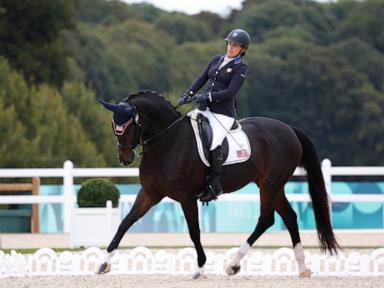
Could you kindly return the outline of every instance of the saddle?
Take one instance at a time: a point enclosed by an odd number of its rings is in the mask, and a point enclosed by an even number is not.
[[[208,120],[204,115],[200,114],[198,114],[196,119],[198,127],[199,134],[202,142],[203,153],[204,153],[205,158],[210,160],[209,157],[210,156],[209,149],[211,146],[213,139],[213,132]],[[229,150],[228,142],[227,138],[225,138],[221,146],[222,146],[222,151],[223,159],[227,159]],[[236,120],[235,121],[235,122],[231,129],[232,130],[234,126],[238,126],[238,124]]]
[[[249,141],[247,136],[242,129],[239,122],[235,121],[230,130],[229,136],[225,138],[222,144],[222,150],[224,161],[223,165],[233,164],[243,162],[249,159],[251,152]],[[191,118],[191,124],[196,138],[196,142],[201,160],[208,167],[210,166],[209,151],[213,137],[212,129],[207,118],[194,110],[187,115]]]

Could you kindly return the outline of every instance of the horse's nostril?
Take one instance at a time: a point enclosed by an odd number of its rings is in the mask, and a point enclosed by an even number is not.
[[[120,161],[120,166],[125,167],[128,165],[126,161]]]

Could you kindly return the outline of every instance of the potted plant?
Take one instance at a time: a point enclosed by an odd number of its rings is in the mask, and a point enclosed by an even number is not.
[[[120,211],[118,207],[120,194],[115,184],[106,179],[98,178],[93,178],[83,183],[77,194],[77,200],[78,208],[73,208],[71,223],[70,242],[70,247],[77,247],[82,246],[86,247],[93,246],[106,246],[109,242],[116,231],[120,222]]]

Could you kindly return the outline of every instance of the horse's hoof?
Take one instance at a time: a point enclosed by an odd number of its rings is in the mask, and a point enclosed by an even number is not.
[[[309,269],[307,269],[299,273],[299,277],[302,278],[307,278],[311,277],[312,273],[313,272]]]
[[[237,265],[233,266],[227,266],[225,270],[226,274],[229,275],[233,275],[237,274],[240,270],[241,266],[240,265]]]
[[[109,263],[104,263],[100,265],[98,271],[97,269],[96,274],[103,274],[107,273],[111,271],[111,264]]]
[[[199,279],[206,279],[207,277],[207,276],[199,272],[197,272],[193,274],[192,279],[196,280]]]

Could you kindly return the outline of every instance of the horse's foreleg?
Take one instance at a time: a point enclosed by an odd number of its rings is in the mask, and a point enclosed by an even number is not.
[[[270,227],[274,224],[274,206],[276,201],[277,187],[270,183],[266,181],[266,185],[263,185],[260,190],[260,216],[258,222],[254,231],[249,237],[246,242],[242,245],[235,256],[228,265],[225,270],[228,275],[232,275],[237,274],[240,270],[240,262],[242,258],[246,255],[250,248],[259,237]]]
[[[200,231],[198,219],[199,215],[198,214],[198,208],[196,199],[192,199],[182,203],[182,207],[188,226],[190,237],[194,244],[197,254],[197,259],[198,265],[197,270],[193,276],[194,279],[197,279],[203,277],[204,270],[204,266],[206,262],[206,256],[202,247],[200,239]]]
[[[295,258],[298,264],[299,272],[299,277],[311,277],[311,270],[305,266],[305,257],[303,248],[301,243],[297,221],[297,216],[295,212],[292,208],[287,199],[283,191],[279,194],[279,198],[276,204],[276,210],[282,218],[289,232],[291,237],[294,250]]]
[[[149,195],[147,191],[142,188],[139,192],[132,208],[128,214],[123,220],[120,225],[113,239],[107,248],[107,251],[104,262],[100,265],[98,271],[95,273],[100,274],[109,272],[111,267],[110,265],[110,261],[121,240],[124,235],[133,224],[139,219],[154,205],[159,202],[162,198],[161,196],[155,197],[153,195]]]

